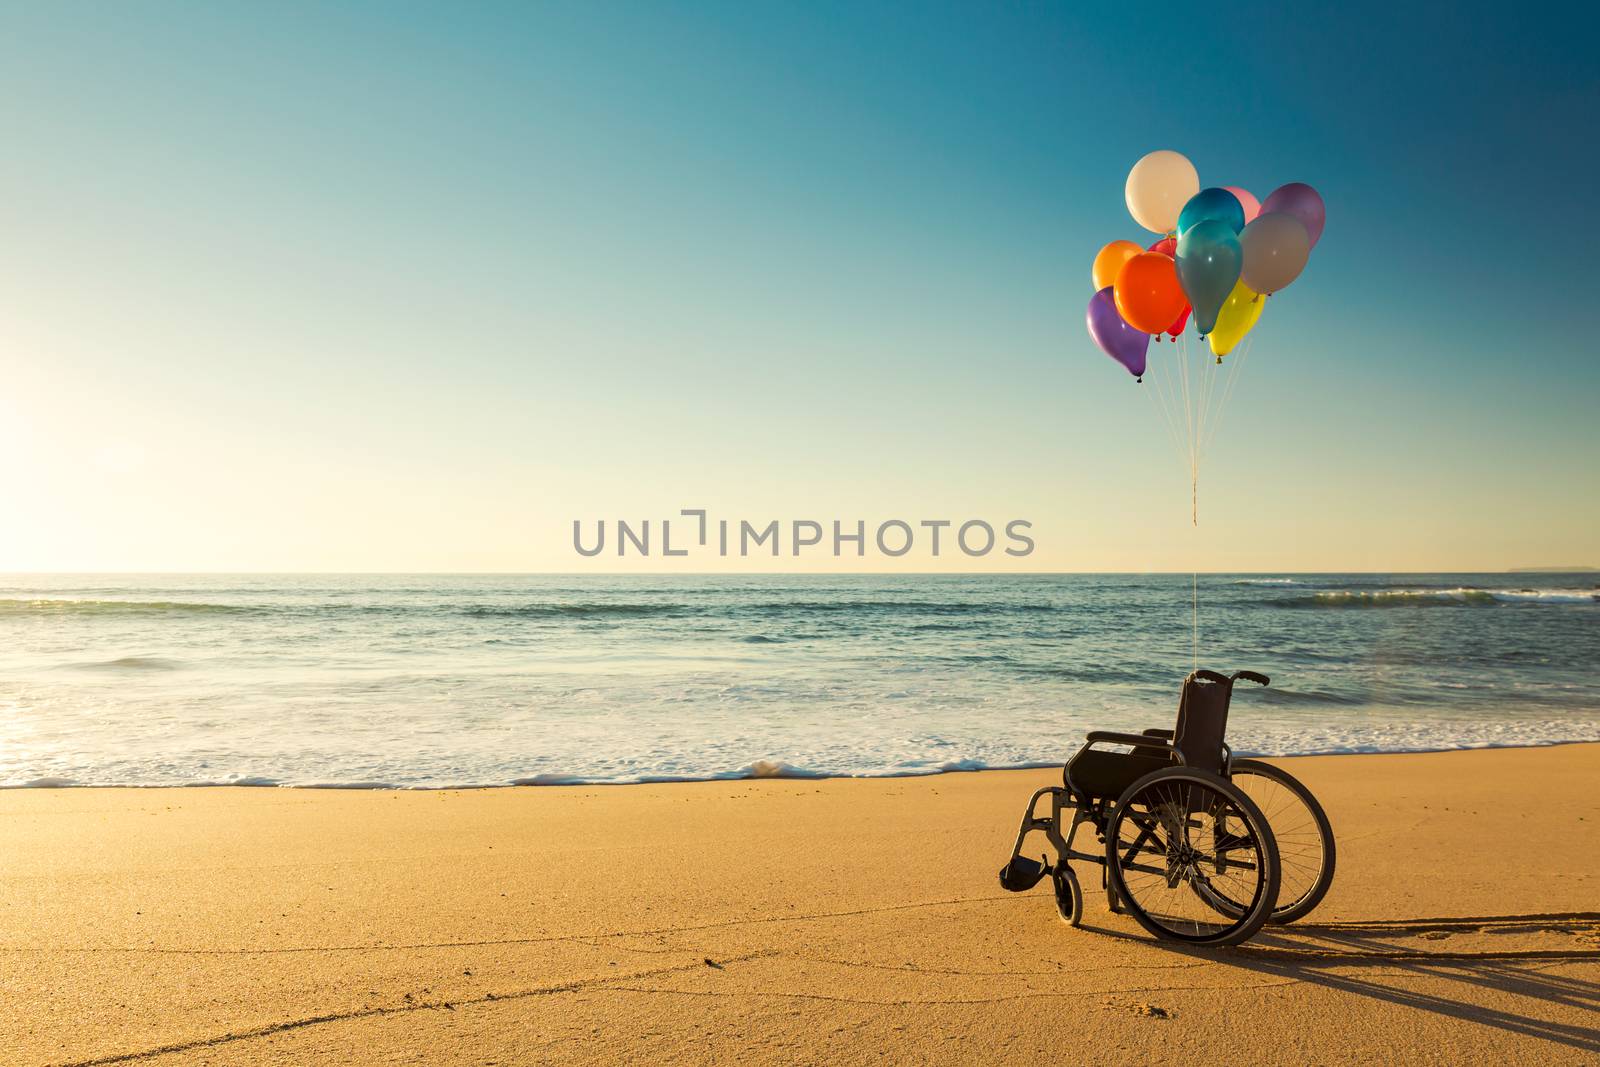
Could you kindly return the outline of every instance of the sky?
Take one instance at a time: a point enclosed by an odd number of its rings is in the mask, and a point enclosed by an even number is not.
[[[1549,18],[1510,8],[1353,6],[1323,11],[1147,5],[145,3],[0,5],[0,571],[228,571],[951,570],[1146,571],[1474,570],[1600,563],[1600,368],[1593,245],[1600,79],[1594,10]],[[1110,239],[1151,240],[1126,213],[1122,183],[1135,160],[1158,147],[1184,152],[1208,185],[1314,184],[1327,201],[1328,227],[1301,279],[1272,299],[1199,479],[1199,526],[1191,526],[1188,480],[1147,394],[1091,344],[1082,324],[1093,254]],[[580,557],[571,524],[669,518],[686,507],[734,520],[1029,520],[1036,547],[1030,556],[779,557]]]

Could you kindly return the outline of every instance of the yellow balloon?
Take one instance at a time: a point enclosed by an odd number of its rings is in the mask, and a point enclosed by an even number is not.
[[[1250,288],[1242,280],[1237,282],[1218,314],[1212,331],[1207,338],[1208,345],[1219,359],[1233,350],[1255,325],[1265,306],[1267,300]]]

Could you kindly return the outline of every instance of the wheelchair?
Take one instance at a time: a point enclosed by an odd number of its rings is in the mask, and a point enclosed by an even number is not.
[[[1332,827],[1316,798],[1291,774],[1257,759],[1234,759],[1224,737],[1234,682],[1269,685],[1268,677],[1246,670],[1227,676],[1203,668],[1188,675],[1183,683],[1175,729],[1130,734],[1091,730],[1083,747],[1064,765],[1063,786],[1041,788],[1029,799],[1010,859],[999,873],[1003,889],[1022,893],[1050,876],[1060,917],[1075,927],[1081,923],[1085,898],[1070,861],[1099,863],[1108,906],[1114,914],[1125,910],[1148,932],[1159,938],[1199,945],[1233,945],[1252,937],[1266,923],[1289,923],[1310,913],[1322,900],[1333,880],[1336,852]],[[1021,855],[1031,833],[1042,833],[1057,858],[1034,861]],[[1103,851],[1078,851],[1073,843],[1085,823],[1093,828]],[[1106,750],[1105,745],[1121,746],[1132,751]],[[1039,812],[1048,797],[1048,814]]]

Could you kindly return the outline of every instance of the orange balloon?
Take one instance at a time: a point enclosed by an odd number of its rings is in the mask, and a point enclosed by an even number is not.
[[[1092,281],[1096,292],[1114,284],[1122,266],[1130,259],[1143,250],[1134,241],[1118,240],[1107,244],[1096,255],[1092,269]]]
[[[1184,307],[1179,316],[1171,325],[1167,327],[1165,332],[1175,339],[1182,333],[1190,317],[1191,309],[1186,299]],[[1175,256],[1177,241],[1174,237],[1165,237],[1149,246],[1148,251],[1161,253],[1170,256]]]
[[[1174,258],[1157,252],[1143,252],[1129,259],[1123,266],[1114,285],[1114,296],[1117,309],[1127,323],[1136,329],[1151,334],[1159,334],[1175,323],[1188,303],[1178,279]]]

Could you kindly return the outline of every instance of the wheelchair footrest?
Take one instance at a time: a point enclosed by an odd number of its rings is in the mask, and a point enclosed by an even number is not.
[[[1000,885],[1010,892],[1021,892],[1033,888],[1050,870],[1044,863],[1028,859],[1018,855],[1013,857],[999,872]]]

